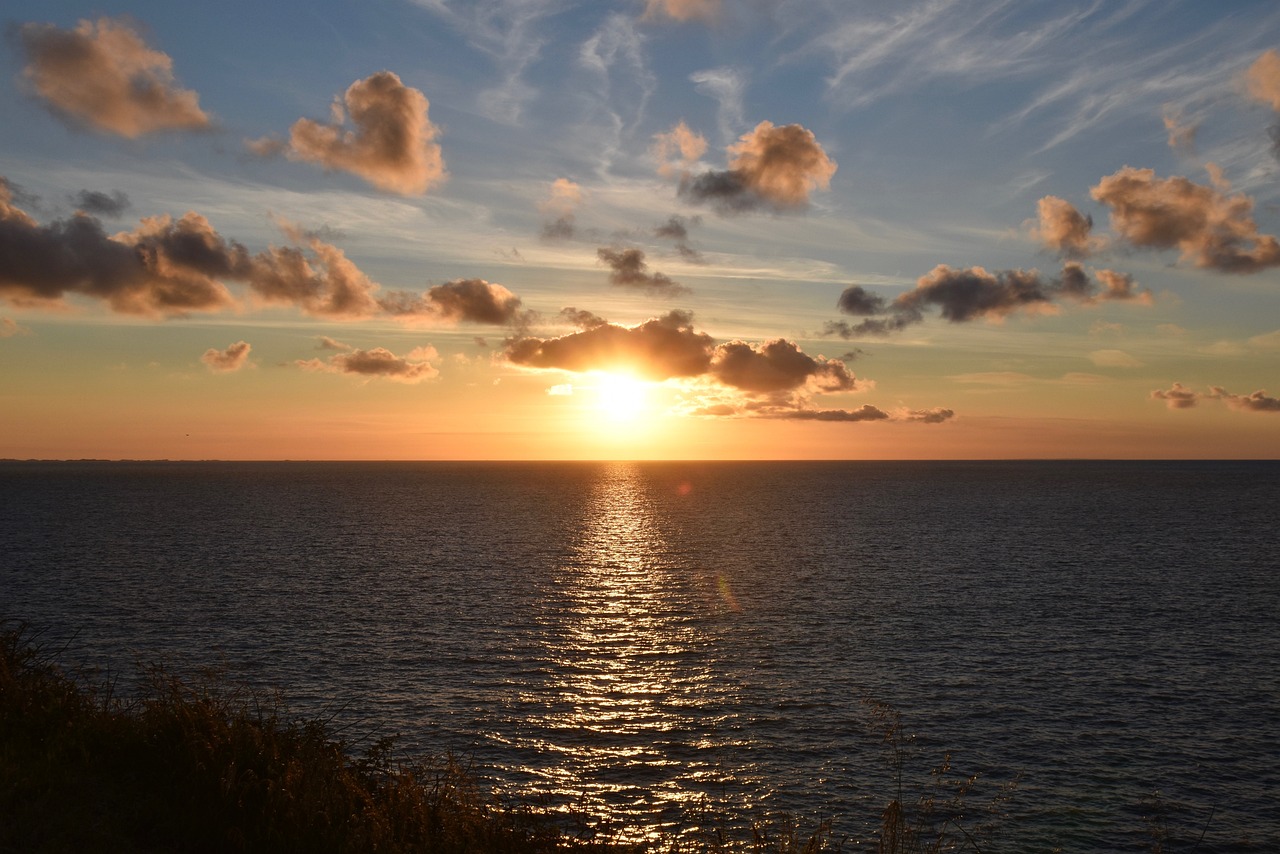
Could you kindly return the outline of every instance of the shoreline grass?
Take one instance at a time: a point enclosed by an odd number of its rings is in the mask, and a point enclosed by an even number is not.
[[[964,804],[974,780],[951,780],[947,762],[937,772],[935,793],[909,803],[901,792],[902,757],[909,744],[896,711],[878,704],[869,704],[896,767],[898,792],[884,809],[876,838],[859,842],[837,838],[828,822],[809,829],[784,816],[732,830],[714,815],[700,815],[697,832],[637,844],[588,821],[565,822],[563,813],[502,799],[486,788],[465,764],[449,754],[409,762],[396,758],[392,738],[382,738],[359,750],[337,736],[327,721],[291,718],[281,704],[207,673],[183,680],[159,666],[143,667],[137,696],[117,698],[110,683],[99,685],[58,665],[58,653],[41,649],[38,636],[23,625],[0,624],[0,852],[110,851],[115,852],[539,852],[742,851],[815,854],[850,847],[888,852],[986,851],[1005,790],[986,809],[968,810]]]

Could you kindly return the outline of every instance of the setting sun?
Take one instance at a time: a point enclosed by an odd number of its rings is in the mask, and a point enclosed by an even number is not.
[[[613,422],[634,422],[650,409],[649,403],[648,384],[632,376],[624,374],[599,374],[594,385],[597,411]]]

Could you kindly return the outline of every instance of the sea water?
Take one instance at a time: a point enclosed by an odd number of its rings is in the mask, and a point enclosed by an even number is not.
[[[950,756],[953,778],[979,777],[965,796],[964,822],[977,826],[1017,779],[996,838],[1000,850],[1146,850],[1153,823],[1200,851],[1280,850],[1280,464],[1244,462],[708,463],[28,463],[0,463],[0,616],[38,626],[68,664],[107,670],[126,685],[136,663],[163,661],[179,671],[218,664],[235,680],[280,693],[295,713],[329,718],[352,742],[394,733],[405,755],[454,750],[509,796],[532,799],[633,837],[684,832],[706,821],[751,822],[785,811],[811,827],[826,818],[849,843],[873,838],[883,807],[901,791],[907,802],[936,789],[929,771]],[[895,711],[903,723],[895,739],[883,737]]]

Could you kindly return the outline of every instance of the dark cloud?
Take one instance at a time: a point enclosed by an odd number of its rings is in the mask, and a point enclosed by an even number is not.
[[[317,349],[344,351],[352,350],[351,346],[328,336],[319,336],[318,339]]]
[[[821,392],[858,391],[858,382],[842,361],[806,355],[794,342],[779,338],[757,346],[740,341],[732,341],[716,347],[710,367],[710,374],[722,384],[750,393],[769,393],[795,390],[807,386]]]
[[[795,124],[777,127],[766,120],[728,149],[731,156],[728,170],[683,177],[679,189],[681,197],[695,203],[708,203],[723,213],[743,212],[765,207],[780,211],[807,207],[811,191],[826,188],[838,166],[826,154],[811,131]]]
[[[618,249],[602,247],[597,250],[598,259],[612,269],[609,279],[612,284],[627,288],[640,290],[653,295],[672,296],[688,293],[689,289],[660,272],[649,273],[643,250],[634,248],[628,249]]]
[[[580,329],[590,329],[608,324],[607,320],[587,310],[580,310],[573,307],[565,307],[557,315]]]
[[[1091,191],[1092,198],[1111,208],[1111,226],[1119,236],[1134,246],[1162,249],[1177,248],[1184,259],[1198,267],[1239,274],[1249,274],[1280,265],[1280,243],[1274,236],[1261,234],[1252,216],[1253,200],[1243,194],[1228,195],[1219,176],[1214,187],[1197,184],[1183,177],[1157,178],[1153,170],[1126,167],[1102,179]]]
[[[653,235],[658,238],[672,240],[676,249],[683,259],[690,263],[701,264],[706,263],[701,253],[692,247],[689,242],[689,226],[701,224],[701,216],[685,217],[678,215],[672,215],[666,222],[654,228]]]
[[[175,221],[167,216],[143,218],[133,230],[108,236],[98,220],[85,212],[43,226],[10,203],[8,191],[0,185],[0,297],[18,303],[57,301],[72,293],[104,300],[117,312],[154,316],[180,316],[193,311],[217,311],[236,303],[223,282],[243,282],[262,300],[291,304],[313,315],[350,319],[368,317],[379,309],[372,295],[377,288],[337,247],[312,239],[307,252],[297,247],[273,247],[256,254],[219,234],[204,217],[191,211]]]
[[[82,19],[73,30],[62,30],[51,24],[27,23],[17,31],[28,61],[23,73],[38,95],[59,113],[89,127],[131,138],[155,131],[200,129],[210,126],[210,117],[200,109],[196,92],[177,87],[172,72],[172,60],[167,54],[148,48],[141,36],[125,23],[101,17],[96,23]]]
[[[896,420],[933,424],[944,422],[954,417],[954,410],[936,407],[922,410],[905,410],[898,415]]]
[[[419,195],[446,179],[446,173],[440,147],[435,141],[438,131],[428,118],[429,102],[421,91],[405,85],[395,73],[382,71],[351,84],[340,101],[333,104],[334,122],[324,123],[304,118],[293,123],[287,143],[271,138],[249,141],[246,146],[254,153],[265,156],[283,152],[290,158],[356,174],[380,189],[404,195]],[[348,117],[355,130],[345,126]]]
[[[924,320],[926,308],[938,307],[942,317],[954,323],[968,322],[979,318],[998,321],[1015,312],[1053,311],[1057,300],[1066,299],[1086,304],[1115,300],[1150,302],[1150,292],[1136,290],[1132,277],[1109,270],[1098,271],[1096,282],[1077,262],[1067,262],[1059,278],[1046,278],[1035,270],[1009,270],[992,273],[980,267],[956,269],[942,264],[918,280],[916,288],[901,294],[888,305],[877,304],[874,297],[856,286],[842,293],[841,301],[860,311],[877,308],[886,316],[868,318],[856,324],[832,320],[825,324],[824,333],[848,339],[897,332]]]
[[[551,242],[572,240],[576,233],[576,226],[574,214],[565,214],[553,220],[543,224],[540,235],[543,240]]]
[[[438,377],[439,371],[429,363],[439,356],[433,348],[428,346],[415,349],[404,357],[398,356],[385,348],[377,347],[366,350],[352,348],[337,354],[324,361],[318,359],[298,360],[294,364],[303,370],[320,372],[353,374],[371,378],[383,378],[406,383],[415,383]]]
[[[608,323],[593,325],[558,338],[517,337],[507,341],[505,355],[512,364],[536,368],[553,368],[577,372],[602,371],[630,371],[646,379],[658,381],[674,377],[695,377],[706,373],[710,365],[714,340],[708,334],[696,332],[692,325],[692,313],[675,310],[630,328]]]
[[[103,192],[83,190],[74,197],[73,202],[78,210],[88,214],[102,216],[110,218],[119,217],[130,208],[130,202],[126,194],[121,191],[114,191],[108,194]]]
[[[842,292],[837,301],[837,307],[841,313],[857,316],[877,315],[883,312],[885,308],[885,302],[884,298],[867,290],[860,286],[854,285],[847,288]]]
[[[387,313],[401,318],[456,323],[460,322],[497,325],[526,324],[530,314],[523,310],[521,299],[501,285],[480,279],[463,279],[432,287],[422,294],[403,291],[392,291],[379,300],[379,304]]]
[[[211,371],[221,373],[237,371],[248,364],[248,357],[251,350],[251,345],[242,340],[231,345],[224,350],[210,348],[201,356],[201,360]]]
[[[865,404],[861,407],[853,410],[835,409],[797,409],[776,414],[770,417],[792,420],[803,420],[833,422],[856,422],[890,420],[890,415],[882,410],[870,404]]]

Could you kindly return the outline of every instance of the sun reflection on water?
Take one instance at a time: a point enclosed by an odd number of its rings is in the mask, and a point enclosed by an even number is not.
[[[742,767],[724,768],[720,759],[722,750],[742,748],[744,735],[735,714],[736,688],[717,666],[716,624],[732,609],[715,604],[727,594],[713,574],[691,576],[664,534],[662,519],[637,468],[621,462],[606,468],[593,490],[572,559],[558,569],[541,623],[545,680],[525,686],[517,705],[523,711],[521,747],[536,749],[539,760],[522,769],[529,783],[524,794],[539,794],[568,811],[623,826],[644,838],[669,833],[677,822],[687,829],[698,802],[711,794],[723,806],[728,789],[745,784]]]

